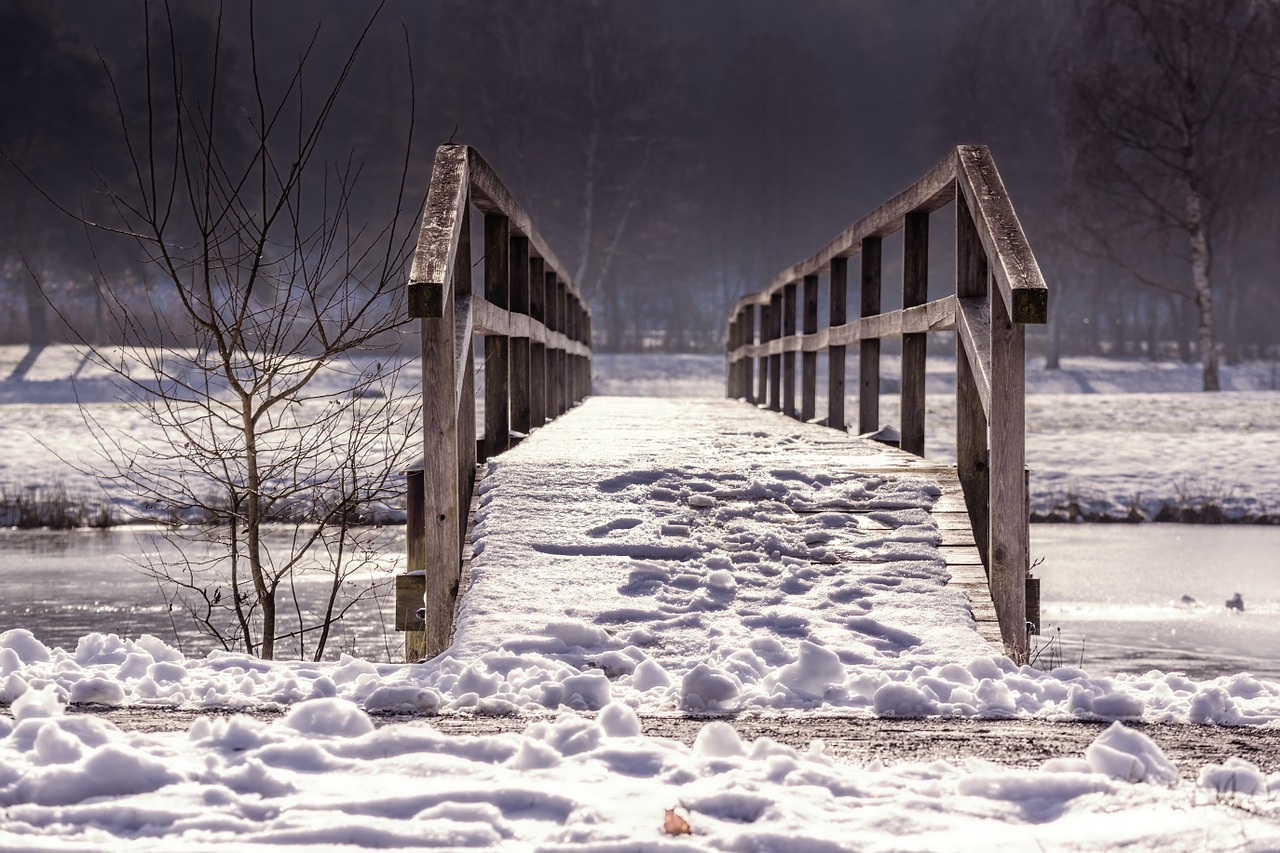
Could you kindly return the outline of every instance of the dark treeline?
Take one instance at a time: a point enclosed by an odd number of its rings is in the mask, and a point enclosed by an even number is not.
[[[593,303],[598,348],[716,350],[727,307],[922,174],[957,143],[987,143],[994,153],[1052,289],[1051,325],[1032,340],[1042,353],[1201,358],[1206,345],[1230,359],[1276,356],[1280,310],[1280,174],[1270,167],[1280,125],[1273,4],[1129,0],[1069,3],[1052,0],[924,0],[916,2],[609,0],[405,0],[387,3],[336,107],[337,142],[324,158],[363,166],[354,210],[375,219],[394,202],[412,112],[412,195],[424,192],[435,146],[449,139],[477,146],[513,190]],[[0,0],[0,148],[49,196],[79,216],[109,217],[111,187],[130,178],[119,137],[148,103],[141,47],[147,17],[172,16],[187,87],[203,92],[219,14],[230,37],[223,39],[225,144],[235,146],[237,124],[251,120],[252,70],[244,64],[250,7],[244,3],[181,2],[169,8],[132,2]],[[0,163],[0,342],[26,342],[69,337],[46,295],[78,329],[100,329],[101,283],[163,295],[165,284],[134,270],[128,242],[86,238],[84,227],[32,189],[17,169]],[[254,36],[274,63],[257,71],[269,83],[287,81],[311,39],[319,95],[327,56],[337,63],[374,9],[372,3],[278,1],[254,6]],[[1201,333],[1207,289],[1212,338]],[[1187,214],[1194,193],[1201,220]]]

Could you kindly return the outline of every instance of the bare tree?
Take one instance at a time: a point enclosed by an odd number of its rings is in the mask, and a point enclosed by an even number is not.
[[[1246,165],[1255,162],[1259,137],[1252,106],[1259,77],[1249,69],[1258,56],[1274,49],[1258,25],[1269,4],[1246,2],[1205,3],[1198,0],[1098,0],[1085,5],[1082,29],[1064,53],[1069,109],[1067,128],[1072,139],[1076,174],[1087,187],[1111,200],[1141,244],[1159,244],[1168,233],[1180,235],[1190,288],[1146,277],[1147,283],[1191,296],[1198,312],[1198,347],[1205,391],[1219,390],[1213,251],[1215,218],[1226,207],[1243,203],[1248,193]],[[1100,250],[1140,276],[1140,264],[1123,250],[1134,238],[1115,239],[1115,218],[1098,233]]]
[[[404,273],[421,204],[406,193],[410,139],[405,139],[393,207],[380,223],[355,222],[361,170],[353,155],[335,163],[319,157],[346,80],[379,17],[376,10],[334,65],[321,62],[315,53],[319,27],[283,77],[269,71],[253,4],[243,20],[231,20],[219,6],[197,54],[189,52],[167,3],[146,22],[144,45],[146,95],[141,119],[125,108],[128,99],[112,84],[132,173],[127,186],[102,185],[118,216],[116,222],[86,222],[93,230],[132,238],[152,279],[139,297],[108,286],[109,308],[124,347],[89,350],[115,376],[154,429],[142,435],[114,434],[85,407],[86,424],[109,460],[104,475],[156,511],[197,527],[174,537],[184,558],[148,566],[171,600],[222,646],[272,658],[287,644],[298,656],[322,656],[334,623],[371,588],[354,574],[376,561],[361,521],[398,491],[394,473],[414,438],[415,409],[392,352],[399,342]],[[311,605],[298,591],[317,571],[325,581]],[[226,47],[234,38],[241,65]]]

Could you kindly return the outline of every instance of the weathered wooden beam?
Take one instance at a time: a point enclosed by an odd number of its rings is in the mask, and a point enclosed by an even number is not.
[[[925,448],[926,372],[927,334],[919,332],[903,333],[902,342],[900,389],[900,449],[918,456],[924,456]],[[902,302],[904,309],[924,305],[928,296],[929,233],[929,212],[914,211],[905,215],[903,235],[903,267]]]
[[[992,270],[1008,314],[1017,324],[1042,324],[1047,322],[1048,302],[1047,288],[990,152],[985,146],[961,146],[955,151],[957,182],[971,213],[980,239],[988,258],[994,260]]]
[[[484,459],[504,452],[509,447],[509,411],[510,393],[509,370],[509,338],[502,334],[486,334],[484,338],[485,404]],[[503,214],[487,213],[484,219],[485,238],[484,273],[484,299],[491,305],[506,312],[509,304],[510,280],[510,256],[508,218]]]
[[[992,593],[1008,654],[1017,662],[1027,662],[1029,637],[1025,625],[1026,603],[1026,578],[1029,567],[1029,520],[1026,510],[1025,445],[1025,327],[1013,321],[1002,299],[993,294],[991,300],[992,380],[989,422],[990,534],[989,568]]]
[[[956,162],[954,154],[950,154],[914,184],[883,203],[873,211],[847,228],[816,254],[780,273],[764,291],[742,298],[737,305],[749,302],[759,303],[766,300],[788,283],[800,279],[806,275],[823,273],[833,257],[852,257],[860,251],[866,238],[883,238],[901,229],[906,215],[912,211],[933,212],[951,202],[956,192],[955,181]]]
[[[846,429],[845,412],[846,380],[846,347],[842,345],[831,345],[828,350],[828,405],[827,426],[841,430]],[[829,327],[834,328],[844,325],[847,320],[847,297],[848,259],[837,256],[830,261],[829,288]]]
[[[770,361],[769,366],[770,382],[768,408],[772,411],[782,411],[782,360],[781,349],[771,349],[769,355]],[[781,292],[775,292],[770,299],[769,308],[771,327],[770,346],[774,345],[782,335],[783,322],[782,318],[783,306],[783,296]]]
[[[510,237],[510,315],[513,327],[510,337],[510,426],[513,431],[528,435],[531,429],[530,379],[531,340],[528,332],[528,322],[530,291],[530,273],[529,242],[526,236],[517,235]],[[525,334],[519,334],[515,328],[518,324],[525,327]],[[513,321],[517,318],[521,320],[520,324]]]
[[[879,428],[880,343],[878,338],[860,340],[859,369],[859,433],[876,432]],[[861,266],[860,317],[867,318],[879,314],[881,309],[882,239],[878,236],[867,236],[861,240]]]
[[[812,350],[805,347],[802,354],[801,402],[799,416],[800,420],[807,422],[814,419],[816,411],[817,346]],[[819,277],[815,274],[805,276],[803,280],[802,323],[802,332],[807,336],[815,335],[818,331],[818,295]],[[821,348],[825,349],[825,341]]]
[[[439,147],[435,160],[421,227],[412,263],[408,288],[408,312],[410,317],[439,319],[444,316],[446,302],[451,298],[451,279],[469,198],[469,177],[466,146],[451,145]]]
[[[531,336],[530,375],[530,428],[542,427],[546,422],[548,413],[547,397],[546,339],[545,334],[535,338]],[[546,273],[542,257],[533,257],[530,261],[530,317],[531,325],[536,325],[545,331],[545,305]]]
[[[798,349],[798,342],[788,340],[788,344],[796,345],[784,347],[782,370],[783,394],[782,411],[787,415],[794,418],[798,416],[796,405],[796,359],[795,354]],[[796,282],[792,282],[783,287],[782,330],[783,337],[790,339],[796,334],[797,286]]]
[[[988,306],[989,278],[986,256],[964,198],[960,196],[956,201],[956,290],[959,307],[957,323],[956,358],[956,415],[957,473],[963,489],[966,507],[983,565],[989,568],[990,520],[990,504],[988,426],[991,374],[991,332]]]

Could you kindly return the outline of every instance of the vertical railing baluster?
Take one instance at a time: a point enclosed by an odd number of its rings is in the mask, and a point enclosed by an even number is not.
[[[806,350],[801,353],[802,366],[801,399],[799,419],[806,422],[814,420],[816,413],[817,351]],[[815,334],[818,330],[818,295],[819,279],[816,274],[803,276],[802,333],[806,335]]]
[[[846,430],[845,411],[846,381],[845,375],[846,361],[846,346],[833,346],[828,347],[828,405],[827,426],[841,430]],[[833,329],[847,323],[847,282],[848,258],[836,257],[831,260],[829,282],[829,315],[828,328]]]
[[[768,404],[768,395],[770,384],[770,357],[762,353],[757,360],[758,373],[755,405],[762,406]],[[762,346],[766,344],[770,338],[771,324],[771,309],[769,303],[759,305],[759,330],[758,341]]]
[[[782,400],[781,396],[782,382],[782,365],[783,359],[781,353],[776,353],[770,356],[769,372],[770,376],[769,401],[768,408],[772,411],[782,411]],[[781,292],[774,292],[770,297],[770,328],[771,340],[777,340],[782,336],[783,320],[783,297]]]
[[[530,350],[530,428],[542,427],[546,422],[548,412],[546,378],[546,367],[547,349],[544,341],[533,341]],[[545,295],[546,283],[544,267],[544,260],[540,257],[532,257],[530,261],[530,315],[532,320],[540,324],[546,320],[545,305]]]
[[[859,433],[871,433],[879,430],[880,350],[880,339],[864,339],[860,341],[859,366]],[[869,317],[879,314],[881,310],[881,268],[882,240],[878,237],[866,237],[861,242],[861,262],[860,317]]]
[[[510,338],[510,426],[513,431],[527,435],[532,428],[530,394],[530,338],[526,335]],[[510,309],[512,313],[528,316],[530,312],[530,267],[528,238],[522,235],[512,235],[510,239]]]
[[[988,423],[979,392],[972,362],[979,355],[968,351],[960,334],[956,335],[956,413],[957,475],[961,483],[979,554],[984,565],[989,567],[990,519]],[[987,257],[963,194],[956,193],[956,293],[959,300],[988,297],[989,270]]]
[[[497,335],[486,335],[484,339],[485,421],[482,461],[506,450],[509,442],[509,338]],[[506,309],[509,303],[510,273],[509,226],[507,217],[497,214],[487,214],[485,218],[484,299],[496,307]]]
[[[741,340],[743,346],[749,346],[754,344],[756,339],[756,318],[758,313],[754,304],[748,304],[742,310],[742,329]],[[741,390],[746,402],[754,402],[754,361],[752,357],[747,356],[742,359]]]
[[[783,287],[783,296],[782,321],[783,325],[782,334],[786,340],[787,348],[783,355],[783,412],[794,419],[798,414],[796,406],[796,352],[792,348],[797,328],[796,320],[797,312],[797,286],[795,282],[790,282]]]
[[[925,447],[926,374],[927,332],[902,335],[900,397],[901,427],[900,448],[917,456],[923,456]],[[924,304],[928,299],[929,212],[915,211],[905,215],[903,238],[903,264],[902,305],[904,309]]]

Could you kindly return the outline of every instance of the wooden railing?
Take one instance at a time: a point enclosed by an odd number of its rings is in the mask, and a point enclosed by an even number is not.
[[[409,316],[421,319],[424,429],[423,462],[408,472],[407,523],[408,574],[397,579],[397,628],[408,631],[405,650],[410,660],[436,655],[448,645],[461,572],[464,541],[478,461],[508,449],[515,440],[568,410],[591,392],[591,312],[584,298],[531,224],[528,216],[476,151],[460,144],[438,148],[408,288]],[[483,294],[472,289],[471,207],[484,215]],[[474,335],[484,335],[484,425],[476,423]]]
[[[1047,289],[992,158],[985,147],[959,147],[917,183],[856,222],[814,256],[781,273],[766,290],[740,299],[728,318],[727,393],[807,421],[815,418],[817,352],[829,353],[826,426],[846,430],[846,347],[858,345],[858,433],[879,431],[880,339],[902,338],[900,448],[924,455],[926,337],[929,332],[956,331],[957,472],[989,583],[1006,651],[1017,660],[1027,660],[1029,533],[1024,437],[1024,324],[1047,322]],[[954,294],[928,302],[929,215],[955,202],[956,269]],[[881,240],[899,230],[903,232],[902,310],[881,312]],[[849,258],[861,258],[860,316],[850,320],[846,307]],[[828,280],[828,328],[818,329],[820,275]],[[796,400],[796,353],[801,356],[799,405]],[[797,304],[802,301],[802,327],[797,331]]]

